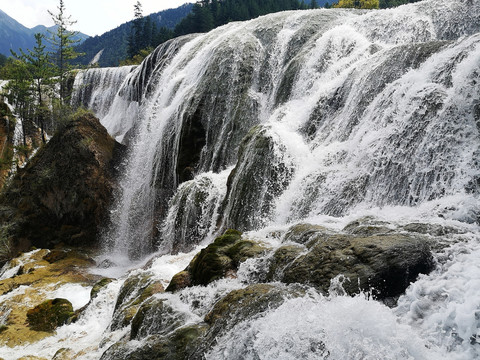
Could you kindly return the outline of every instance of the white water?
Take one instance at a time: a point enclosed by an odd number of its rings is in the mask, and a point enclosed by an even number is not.
[[[324,296],[311,292],[240,324],[221,336],[207,357],[213,359],[267,359],[320,358],[321,354],[332,359],[479,359],[479,227],[479,154],[480,136],[475,106],[480,106],[479,68],[480,60],[480,2],[428,0],[419,3],[385,11],[323,10],[281,13],[248,22],[230,24],[205,35],[174,41],[157,50],[145,63],[129,74],[114,100],[104,109],[102,121],[113,135],[128,139],[130,147],[120,193],[112,212],[112,227],[106,236],[108,249],[114,258],[143,257],[158,245],[165,253],[174,248],[176,231],[186,234],[194,228],[181,216],[182,196],[207,178],[212,182],[213,197],[205,201],[227,225],[249,231],[248,236],[265,240],[274,248],[280,245],[278,240],[266,236],[299,221],[320,224],[339,231],[349,222],[369,214],[398,226],[416,221],[460,228],[464,234],[447,237],[452,245],[437,256],[438,268],[412,284],[393,310],[363,295],[352,298],[335,294]],[[276,145],[269,156],[294,170],[290,179],[280,179],[282,190],[273,201],[261,195],[248,204],[232,192],[226,197],[226,207],[220,208],[220,199],[226,192],[227,174],[234,165],[243,170],[246,164],[238,164],[236,155],[242,138],[257,124],[267,125]],[[261,261],[247,261],[239,271],[239,279],[225,279],[204,287],[188,288],[175,295],[163,294],[179,311],[188,313],[192,322],[199,322],[220,297],[253,281]],[[182,130],[200,122],[205,141],[194,168],[194,179],[180,185],[177,166],[182,148]],[[269,211],[261,214],[261,228],[250,227],[231,216],[230,203],[259,208],[272,201]],[[147,271],[171,276],[169,261],[178,261],[167,254]],[[211,241],[217,219],[201,222],[204,237],[189,245]],[[184,268],[189,257],[181,254],[178,269]],[[256,148],[250,148],[252,156],[258,153]]]

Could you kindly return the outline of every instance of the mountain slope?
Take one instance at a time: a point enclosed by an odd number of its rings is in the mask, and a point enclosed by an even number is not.
[[[18,51],[19,47],[25,51],[34,47],[35,43],[34,33],[41,33],[49,36],[49,31],[55,31],[55,26],[47,28],[46,26],[40,25],[30,29],[21,24],[17,21],[1,10],[0,11],[0,53],[7,56],[11,55],[10,50]],[[76,38],[83,41],[89,37],[89,36],[82,33],[78,33]]]

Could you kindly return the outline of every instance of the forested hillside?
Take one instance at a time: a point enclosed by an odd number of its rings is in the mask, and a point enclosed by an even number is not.
[[[242,21],[247,20],[278,11],[329,7],[335,4],[336,0],[275,0],[201,0],[194,4],[185,4],[180,7],[163,11],[130,21],[102,35],[90,38],[77,47],[77,51],[86,54],[76,60],[78,64],[87,65],[102,51],[98,64],[102,67],[109,66],[117,66],[123,61],[143,51],[143,58],[149,51],[165,41],[178,36],[192,33],[205,32],[232,21]],[[410,2],[414,2],[419,0],[379,0],[378,7],[385,8],[396,6]],[[352,8],[356,3],[352,1]]]
[[[77,47],[77,51],[86,54],[78,58],[77,63],[87,65],[95,56],[99,51],[104,50],[98,63],[101,67],[108,66],[118,66],[119,62],[127,57],[128,41],[134,22],[130,21],[112,30],[107,32],[100,36],[92,37]],[[193,5],[191,4],[185,4],[180,7],[159,12],[148,15],[144,19],[146,26],[145,33],[148,33],[151,41],[150,46],[155,46],[166,40],[160,35],[165,32],[165,29],[173,29],[178,22],[190,13]]]

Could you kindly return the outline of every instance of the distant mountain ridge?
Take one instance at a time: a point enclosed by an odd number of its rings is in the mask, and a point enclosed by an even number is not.
[[[48,30],[54,30],[55,26],[49,27],[49,28],[43,25],[38,25],[30,29],[26,27],[8,15],[4,11],[0,10],[0,53],[9,56],[11,55],[10,50],[18,52],[19,48],[24,50],[31,49],[35,46],[35,41],[34,34],[37,33],[48,35]],[[81,40],[82,42],[90,36],[82,33],[78,33],[76,38]]]
[[[118,66],[120,61],[127,58],[128,37],[131,31],[133,24],[133,20],[121,25],[99,36],[91,37],[87,39],[76,48],[77,51],[86,55],[78,58],[76,62],[83,65],[87,65],[99,52],[103,50],[98,63],[101,67],[112,66]],[[163,27],[172,29],[185,17],[190,13],[193,7],[190,2],[173,9],[169,9],[154,13],[145,16],[159,29]]]

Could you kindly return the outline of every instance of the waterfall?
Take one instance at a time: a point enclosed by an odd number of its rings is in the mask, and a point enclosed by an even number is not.
[[[40,342],[0,350],[6,360],[31,355],[57,359],[59,346],[79,359],[143,359],[174,356],[192,359],[360,359],[468,360],[480,357],[480,0],[425,0],[393,9],[373,11],[338,9],[281,12],[245,22],[230,23],[208,33],[184,36],[162,44],[137,67],[90,69],[77,73],[73,100],[94,110],[111,135],[127,146],[115,199],[103,237],[106,254],[124,273],[100,290],[75,323],[65,325]],[[34,251],[4,265],[0,278],[20,276],[20,269],[39,269],[27,264]],[[384,264],[393,275],[365,288],[348,277],[364,271],[370,281]],[[78,300],[87,296],[89,288],[67,288],[45,290],[46,296],[63,296]],[[28,287],[21,286],[0,296],[11,301]],[[142,260],[142,266],[125,274],[124,267],[132,266],[135,260]],[[398,292],[382,293],[381,286],[399,285]],[[115,267],[91,270],[111,277]],[[343,274],[333,275],[335,265],[344,261]],[[421,259],[414,266],[406,260],[413,254]],[[364,261],[370,255],[376,263]]]
[[[480,60],[480,14],[478,2],[426,0],[417,4],[382,11],[326,10],[284,12],[241,23],[230,23],[207,34],[182,37],[161,45],[138,68],[86,70],[77,76],[78,86],[96,77],[91,95],[83,95],[112,134],[130,144],[126,170],[112,215],[113,226],[107,236],[110,247],[141,257],[156,248],[175,249],[171,220],[174,212],[178,211],[186,189],[195,190],[207,173],[219,174],[233,167],[224,191],[216,192],[223,201],[204,228],[221,230],[230,227],[245,231],[325,216],[345,216],[362,210],[407,207],[416,210],[416,216],[444,217],[469,223],[477,221],[479,210],[479,109],[478,64]],[[175,227],[187,229],[182,234],[195,232],[195,221],[176,216]],[[105,80],[111,90],[97,98]],[[193,236],[191,247],[202,241],[202,236]]]

